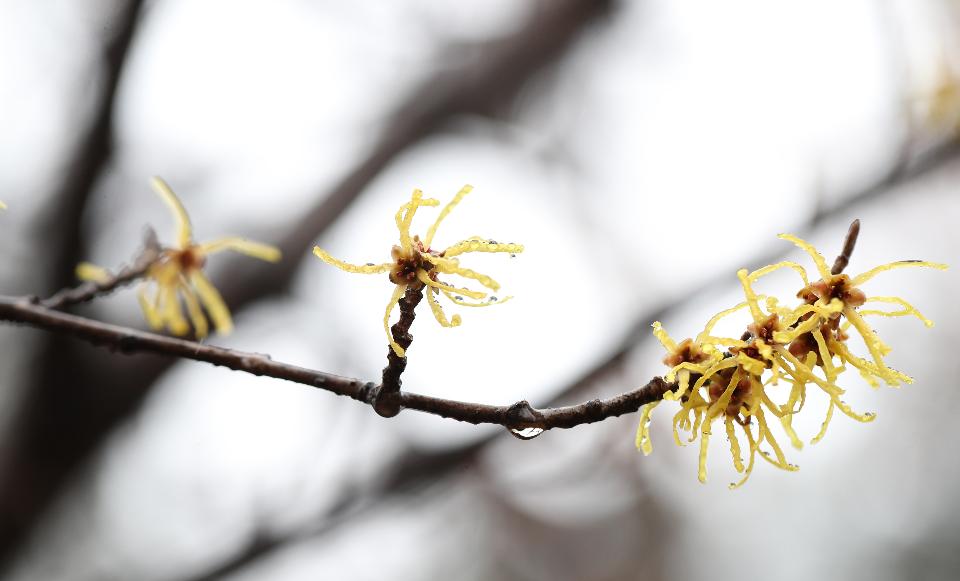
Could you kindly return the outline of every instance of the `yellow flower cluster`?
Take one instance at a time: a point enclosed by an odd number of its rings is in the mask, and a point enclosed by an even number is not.
[[[231,315],[219,292],[203,272],[207,256],[225,250],[231,250],[270,262],[277,262],[281,257],[280,251],[275,247],[238,237],[226,237],[203,243],[193,242],[191,222],[183,205],[167,184],[157,176],[151,182],[155,190],[169,207],[177,224],[177,241],[175,246],[163,249],[158,260],[150,266],[146,273],[146,282],[139,290],[138,296],[142,310],[149,325],[156,330],[166,327],[175,335],[185,335],[192,325],[194,335],[198,338],[206,337],[209,331],[208,315],[216,331],[222,335],[232,331]],[[88,263],[81,263],[76,270],[79,279],[100,282],[109,281],[110,275],[104,268]],[[153,296],[149,297],[148,288],[151,282],[157,286]],[[186,305],[186,317],[182,306]]]
[[[678,382],[677,391],[665,393],[663,400],[679,402],[680,410],[673,416],[673,433],[677,445],[684,445],[679,431],[689,432],[688,442],[700,440],[698,480],[705,483],[707,450],[715,420],[722,419],[736,471],[744,477],[730,488],[740,487],[751,475],[757,455],[782,470],[795,471],[798,467],[789,463],[769,424],[776,418],[795,449],[803,446],[792,426],[792,417],[803,409],[809,386],[817,387],[829,397],[829,406],[821,428],[811,442],[822,440],[836,409],[859,422],[872,422],[874,414],[855,412],[840,398],[846,391],[837,384],[838,377],[849,367],[856,369],[875,388],[882,381],[892,386],[913,382],[910,377],[889,367],[883,359],[891,350],[866,323],[863,316],[917,316],[927,327],[934,325],[906,300],[892,296],[867,297],[859,287],[881,272],[902,267],[928,267],[943,270],[947,265],[921,261],[900,261],[879,266],[854,277],[832,273],[822,255],[813,246],[798,237],[784,234],[780,238],[790,241],[810,255],[821,278],[810,283],[805,268],[788,260],[750,272],[744,269],[737,272],[746,301],[715,315],[696,338],[676,343],[656,321],[652,331],[668,352],[664,362],[671,369],[665,379]],[[792,308],[781,305],[776,298],[757,294],[752,286],[760,277],[782,268],[789,268],[798,273],[805,285],[797,295],[803,303]],[[712,336],[712,329],[721,319],[743,309],[749,310],[751,321],[740,339]],[[652,451],[649,430],[651,413],[660,401],[642,407],[636,445],[647,455]],[[864,359],[853,354],[847,343],[851,327],[863,340],[870,355]],[[868,302],[898,305],[898,310],[859,309]],[[772,397],[782,383],[788,386],[785,402],[777,404]],[[737,429],[746,438],[748,459],[745,467]],[[766,442],[771,452],[760,448]]]
[[[394,340],[389,326],[390,315],[408,287],[427,287],[426,295],[435,319],[442,327],[456,327],[462,323],[458,314],[448,320],[437,297],[441,294],[458,306],[471,307],[483,307],[505,302],[512,297],[506,297],[500,300],[484,291],[458,288],[440,280],[440,275],[455,275],[474,281],[494,293],[500,289],[499,283],[490,277],[460,265],[459,257],[464,254],[480,252],[516,254],[523,251],[522,245],[474,237],[460,241],[440,251],[431,247],[439,225],[473,188],[466,184],[441,211],[423,239],[410,233],[410,226],[419,207],[438,207],[441,202],[432,198],[424,198],[421,190],[414,190],[410,200],[399,208],[395,218],[400,237],[399,244],[392,247],[390,262],[355,265],[338,260],[319,247],[314,247],[314,254],[325,262],[349,273],[374,274],[389,273],[389,279],[395,286],[384,315],[383,324],[390,346],[398,356],[405,357],[404,349]]]

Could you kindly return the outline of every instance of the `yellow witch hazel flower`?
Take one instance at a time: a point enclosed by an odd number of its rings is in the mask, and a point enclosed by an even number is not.
[[[946,54],[942,54],[938,59],[936,76],[931,91],[920,99],[925,105],[922,118],[923,122],[931,129],[944,128],[954,133],[960,128],[960,77],[949,61]]]
[[[806,241],[785,233],[779,237],[792,242],[809,254],[822,278],[810,283],[805,268],[788,260],[750,272],[741,269],[737,274],[747,300],[714,316],[696,338],[676,343],[656,321],[652,331],[668,352],[664,362],[671,369],[665,379],[678,384],[677,390],[665,394],[663,400],[679,401],[681,408],[673,418],[674,439],[682,446],[679,430],[690,432],[689,442],[700,439],[699,480],[705,482],[708,446],[714,422],[722,417],[735,469],[745,476],[730,488],[741,486],[752,472],[757,455],[777,467],[792,472],[798,468],[788,462],[766,419],[769,413],[778,419],[795,449],[803,446],[792,426],[792,416],[804,409],[807,385],[815,385],[830,398],[824,423],[812,442],[821,441],[836,409],[859,422],[873,422],[875,414],[854,412],[840,397],[846,392],[836,382],[848,365],[855,368],[875,388],[881,380],[892,386],[912,382],[911,377],[889,367],[883,359],[891,350],[864,321],[864,316],[916,316],[929,327],[934,324],[903,298],[891,296],[868,297],[859,287],[881,272],[897,268],[917,266],[946,270],[946,265],[922,261],[900,261],[881,265],[855,277],[833,272],[819,252]],[[793,309],[780,305],[776,298],[757,294],[752,286],[760,278],[783,267],[797,271],[804,285],[797,295],[803,303]],[[714,337],[711,331],[719,320],[744,308],[750,312],[751,321],[741,339]],[[660,401],[642,407],[636,445],[647,455],[652,451],[649,433],[650,414]],[[846,344],[850,326],[861,336],[871,358],[856,357]],[[738,426],[748,442],[749,461],[744,467],[737,431]],[[898,305],[900,310],[859,309],[869,302]],[[771,397],[784,382],[786,402],[778,405]],[[765,442],[772,452],[760,448]]]
[[[426,287],[426,296],[435,319],[442,327],[455,327],[461,325],[461,317],[456,314],[448,320],[437,297],[441,294],[456,305],[467,307],[483,307],[505,302],[512,297],[498,299],[484,291],[458,288],[440,280],[440,275],[456,275],[476,282],[494,293],[500,289],[499,283],[490,277],[460,265],[459,256],[470,253],[505,253],[513,255],[524,251],[522,245],[474,237],[455,243],[443,250],[432,249],[433,239],[441,223],[473,188],[466,184],[441,211],[423,239],[410,233],[410,226],[419,207],[438,207],[441,202],[432,198],[424,198],[421,190],[417,189],[413,191],[410,201],[400,207],[394,218],[400,234],[399,244],[392,247],[390,263],[355,265],[338,260],[319,247],[314,247],[314,254],[325,262],[349,273],[374,274],[389,273],[389,279],[395,286],[384,315],[383,322],[390,346],[398,356],[405,357],[404,349],[395,341],[390,329],[390,315],[407,288],[413,286]]]
[[[679,401],[681,408],[673,418],[674,438],[678,445],[685,445],[678,431],[690,432],[689,442],[700,440],[698,479],[705,483],[707,452],[714,422],[722,417],[736,470],[744,474],[744,478],[732,487],[742,485],[752,472],[757,452],[768,461],[785,470],[796,470],[794,466],[787,463],[781,448],[770,430],[764,409],[776,416],[782,416],[781,407],[773,403],[767,393],[769,383],[760,379],[768,366],[766,357],[772,356],[761,337],[767,335],[773,322],[764,321],[765,325],[749,325],[757,331],[757,336],[738,339],[711,336],[712,327],[721,319],[749,305],[745,302],[715,315],[695,340],[687,339],[678,344],[663,329],[659,322],[654,323],[654,333],[668,351],[664,363],[671,367],[666,380],[679,382],[677,391],[665,393],[664,400]],[[661,402],[655,402],[642,408],[637,445],[646,455],[652,451],[649,434],[650,412]],[[744,466],[736,430],[739,426],[748,441],[749,463]],[[765,440],[770,443],[774,457],[760,450],[758,446]],[[755,436],[751,428],[754,422],[758,428]]]
[[[810,317],[777,339],[783,342],[790,342],[790,352],[798,357],[814,350],[818,351],[818,366],[831,355],[838,357],[842,364],[848,363],[857,369],[872,387],[878,387],[881,380],[894,387],[914,381],[910,377],[889,367],[883,359],[891,350],[867,324],[863,316],[882,316],[889,317],[914,316],[931,328],[934,323],[907,301],[897,296],[867,296],[859,287],[881,272],[904,267],[924,267],[944,270],[948,268],[946,264],[915,260],[896,261],[875,267],[855,277],[832,273],[822,255],[809,243],[794,236],[783,234],[780,238],[790,241],[809,254],[822,278],[805,286],[796,296],[806,302],[796,311],[821,313],[820,317]],[[861,335],[872,361],[852,355],[846,344],[848,337],[845,333],[851,326]],[[887,311],[873,309],[857,310],[867,303],[881,303],[898,305],[901,310]],[[825,309],[828,303],[836,304],[836,309]],[[819,347],[822,342],[826,342],[826,349]],[[847,319],[845,323],[840,323],[841,318]]]
[[[169,207],[177,224],[177,241],[175,247],[162,249],[160,256],[146,271],[146,283],[139,290],[138,298],[147,322],[155,331],[165,327],[175,335],[185,335],[192,325],[194,335],[198,338],[207,337],[209,330],[208,317],[219,334],[228,334],[233,328],[230,312],[219,292],[203,272],[207,256],[225,250],[231,250],[270,262],[276,262],[282,257],[278,248],[239,237],[225,237],[202,243],[193,242],[191,222],[184,206],[168,185],[158,176],[150,180],[154,189]],[[82,262],[77,268],[77,276],[83,280],[102,281],[110,277],[102,267]],[[149,296],[150,282],[157,286],[153,296]],[[186,306],[186,317],[182,305]]]

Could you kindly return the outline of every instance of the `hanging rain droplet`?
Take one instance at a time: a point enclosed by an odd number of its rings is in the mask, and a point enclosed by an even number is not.
[[[541,428],[537,427],[530,427],[526,428],[509,428],[508,431],[515,437],[522,440],[530,440],[537,437],[545,431]]]

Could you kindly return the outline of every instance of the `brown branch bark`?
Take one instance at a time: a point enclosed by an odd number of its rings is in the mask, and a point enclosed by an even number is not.
[[[392,346],[388,346],[388,364],[383,370],[381,383],[374,397],[373,407],[378,414],[384,417],[394,417],[401,411],[401,376],[407,365],[407,360],[406,356],[401,357],[393,350]],[[412,284],[407,286],[404,296],[399,301],[400,318],[390,329],[395,342],[405,351],[409,348],[412,343],[413,337],[410,333],[410,329],[415,319],[415,308],[422,301],[424,289],[421,284]]]
[[[376,384],[274,361],[267,355],[223,348],[118,326],[48,309],[29,297],[0,297],[0,320],[25,324],[54,332],[63,333],[119,353],[151,352],[173,357],[200,361],[255,375],[287,380],[327,391],[373,405],[379,389]],[[570,428],[637,411],[643,405],[660,399],[665,392],[677,387],[656,376],[645,386],[606,400],[591,400],[578,405],[537,410],[524,401],[508,406],[499,406],[450,400],[406,392],[398,392],[400,408],[419,411],[473,424],[497,424],[512,430]]]
[[[842,246],[841,252],[837,257],[831,269],[831,273],[835,275],[841,274],[848,264],[859,235],[860,225],[859,219],[855,219],[851,224]]]

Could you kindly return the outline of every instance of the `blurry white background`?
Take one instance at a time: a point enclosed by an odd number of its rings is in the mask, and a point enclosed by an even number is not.
[[[912,257],[957,264],[960,95],[959,5],[949,0],[718,2],[531,0],[506,2],[246,0],[62,1],[0,0],[0,197],[9,207],[0,216],[0,293],[46,295],[70,281],[70,266],[80,259],[116,266],[133,257],[148,223],[169,242],[174,224],[148,186],[149,175],[163,175],[189,208],[199,240],[230,233],[286,245],[281,269],[216,257],[210,270],[235,308],[236,332],[210,341],[334,373],[376,381],[386,360],[381,312],[392,288],[385,277],[348,276],[308,254],[313,242],[351,262],[384,261],[396,236],[392,215],[414,187],[445,201],[467,182],[476,188],[439,231],[439,246],[474,234],[526,244],[523,255],[482,257],[476,269],[493,274],[516,299],[495,308],[464,312],[462,327],[441,330],[422,309],[403,386],[421,393],[494,404],[572,402],[624,392],[661,373],[661,350],[646,330],[656,317],[678,338],[695,333],[711,314],[737,301],[736,269],[799,253],[774,235],[785,230],[806,236],[832,258],[852,217],[864,226],[849,271]],[[802,469],[790,475],[760,464],[746,487],[733,493],[725,442],[716,441],[706,486],[696,480],[696,447],[674,447],[666,413],[654,416],[652,457],[634,449],[635,415],[521,442],[498,430],[463,425],[412,412],[385,421],[355,402],[300,386],[187,362],[107,353],[35,330],[0,326],[0,544],[10,580],[619,579],[952,579],[960,566],[960,464],[955,460],[958,360],[957,273],[902,270],[875,278],[868,293],[903,295],[939,324],[930,331],[914,320],[877,321],[894,365],[917,378],[913,387],[875,391],[849,377],[850,404],[880,416],[868,426],[837,417],[823,443],[788,453]],[[144,327],[129,289],[78,311],[105,320]],[[629,345],[621,364],[576,391],[567,389],[623,346]],[[785,297],[796,290],[786,275],[764,283]],[[797,428],[809,440],[821,420],[812,412]]]

